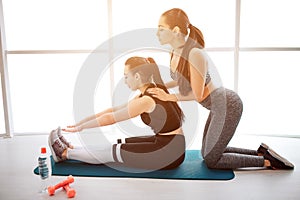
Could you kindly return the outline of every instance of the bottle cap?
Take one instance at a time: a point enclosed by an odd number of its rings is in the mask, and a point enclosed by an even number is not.
[[[42,147],[41,150],[42,155],[43,154],[46,153],[46,147]]]

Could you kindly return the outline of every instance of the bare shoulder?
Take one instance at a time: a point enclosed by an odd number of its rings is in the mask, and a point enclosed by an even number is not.
[[[145,95],[143,96],[132,100],[133,104],[135,104],[135,106],[139,107],[148,108],[153,107],[151,106],[155,105],[155,102],[153,98],[147,95]]]
[[[206,70],[207,63],[207,59],[206,61],[204,50],[199,48],[192,48],[189,54],[189,60],[190,66],[200,71]]]
[[[147,95],[145,95],[139,98],[139,102],[137,102],[137,106],[141,107],[143,108],[145,112],[152,112],[156,104],[153,98]]]
[[[142,96],[137,96],[128,102],[133,102],[133,103],[138,105],[141,104],[150,103],[155,102],[150,96],[146,95]]]
[[[151,97],[147,95],[143,95],[145,96],[140,97],[140,99],[142,102],[149,103],[155,103],[154,99]]]
[[[189,55],[189,59],[192,60],[199,59],[203,60],[205,59],[203,49],[197,48],[192,48],[190,51]]]

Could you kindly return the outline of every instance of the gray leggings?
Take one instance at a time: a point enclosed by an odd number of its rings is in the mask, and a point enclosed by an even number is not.
[[[256,150],[252,150],[230,147],[227,146],[234,134],[241,117],[243,109],[243,104],[240,98],[235,92],[225,88],[218,88],[210,94],[210,96],[200,103],[210,111],[205,127],[203,137],[201,153],[207,166],[210,168],[219,169],[234,169],[246,167],[264,167],[264,160],[263,156],[258,156]]]

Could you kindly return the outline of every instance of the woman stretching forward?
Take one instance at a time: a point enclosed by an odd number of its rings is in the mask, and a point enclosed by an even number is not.
[[[49,136],[49,145],[53,155],[54,160],[57,162],[68,159],[72,159],[94,164],[101,164],[113,162],[117,162],[122,163],[126,166],[135,168],[152,169],[165,169],[176,168],[183,162],[185,155],[185,139],[181,127],[184,116],[176,102],[170,102],[162,101],[152,96],[148,91],[151,88],[159,88],[168,92],[161,78],[158,67],[152,58],[132,57],[126,61],[124,72],[125,82],[132,91],[139,90],[141,94],[136,97],[124,105],[108,109],[84,119],[80,123],[62,130],[69,132],[79,132],[86,129],[110,125],[133,118],[140,115],[143,122],[152,128],[154,135],[141,137],[134,137],[125,139],[125,143],[111,144],[103,146],[88,146],[80,148],[73,148],[62,135],[59,129],[52,131]]]

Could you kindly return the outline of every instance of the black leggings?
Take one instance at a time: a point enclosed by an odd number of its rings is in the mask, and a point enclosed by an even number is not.
[[[178,167],[184,160],[185,156],[185,136],[177,134],[175,135],[158,135],[150,136],[136,137],[126,138],[125,141],[126,143],[121,144],[120,151],[124,166],[138,168],[155,170],[160,169],[170,169]],[[115,144],[113,148],[114,156],[115,154],[117,145]]]

